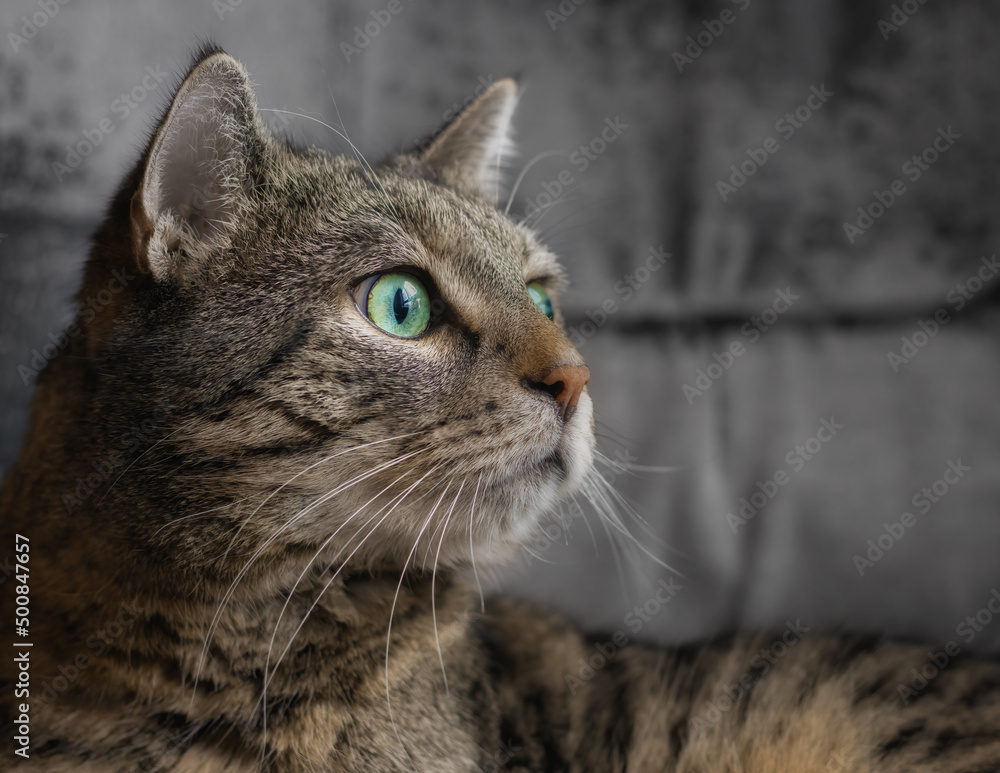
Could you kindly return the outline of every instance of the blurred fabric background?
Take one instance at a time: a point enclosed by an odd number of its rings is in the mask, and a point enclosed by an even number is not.
[[[526,166],[509,211],[534,223],[574,278],[565,306],[572,336],[589,362],[603,453],[636,469],[609,468],[606,477],[648,525],[623,514],[641,547],[681,573],[680,578],[633,549],[613,548],[594,514],[569,512],[512,567],[490,573],[487,584],[558,607],[588,627],[680,642],[739,626],[800,623],[817,628],[865,629],[1000,652],[1000,619],[981,624],[970,642],[955,631],[1000,589],[1000,378],[998,292],[1000,129],[1000,8],[987,2],[734,1],[673,3],[564,0],[496,3],[424,0],[389,0],[171,0],[6,0],[0,11],[0,469],[17,454],[34,380],[24,367],[67,324],[90,233],[119,178],[133,162],[199,44],[212,39],[244,62],[257,84],[261,108],[271,128],[302,143],[344,150],[326,124],[341,125],[369,159],[406,147],[430,132],[494,79],[518,74],[524,91],[515,120],[520,157],[507,174],[512,183]],[[674,576],[674,596],[654,591]]]

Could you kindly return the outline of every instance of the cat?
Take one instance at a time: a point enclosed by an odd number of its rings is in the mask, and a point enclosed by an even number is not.
[[[796,623],[780,632],[736,634],[696,646],[660,650],[582,634],[557,616],[509,599],[480,604],[465,571],[511,559],[555,506],[589,485],[594,465],[594,426],[587,365],[565,336],[559,303],[564,271],[532,232],[499,210],[496,178],[518,92],[513,80],[499,80],[429,140],[372,168],[361,158],[293,148],[265,129],[244,67],[219,48],[198,55],[136,167],[120,186],[94,238],[67,347],[41,374],[25,444],[2,489],[3,547],[14,555],[14,574],[3,588],[3,618],[27,629],[3,663],[2,706],[7,760],[28,771],[817,771],[1000,771],[1000,663],[959,657],[920,688],[906,687],[927,663],[927,648],[808,631]]]

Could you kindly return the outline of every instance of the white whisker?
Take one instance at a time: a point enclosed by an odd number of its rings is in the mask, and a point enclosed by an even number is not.
[[[392,602],[387,630],[387,635],[385,657],[385,679],[387,706],[390,721],[397,739],[407,756],[409,755],[402,741],[393,717],[391,703],[391,691],[389,679],[389,658],[392,622],[395,608],[408,566],[423,534],[448,490],[447,485],[421,527],[415,539],[414,544],[404,562],[399,582]]]
[[[145,456],[162,443],[166,441],[179,431],[188,427],[195,423],[194,418],[190,421],[186,422],[158,440],[148,448],[128,465],[108,488],[97,503],[95,507],[100,505],[114,487],[128,471]]]
[[[323,550],[329,545],[341,530],[369,505],[410,473],[407,470],[351,514],[320,546],[306,565],[294,583],[278,616],[269,644],[264,671],[264,681],[262,693],[263,717],[263,740],[262,749],[266,746],[267,730],[267,702],[266,697],[268,685],[281,662],[276,663],[274,670],[269,673],[270,660],[276,636],[285,613],[297,588]],[[316,600],[290,638],[288,646],[282,654],[283,658],[314,607],[336,577],[336,573],[320,593]],[[365,528],[381,512],[393,502],[393,498],[370,518],[361,528]]]
[[[392,437],[360,444],[327,456],[308,466],[294,475],[269,494],[246,518],[235,534],[222,558],[224,562],[233,544],[245,525],[273,497],[299,477],[304,474],[329,461],[340,457],[350,452],[392,441],[402,439],[418,433],[406,433]]]
[[[582,492],[594,508],[600,518],[601,523],[612,526],[617,533],[623,536],[626,540],[625,544],[630,544],[640,551],[655,563],[670,572],[679,573],[646,548],[624,525],[616,514],[613,506],[599,486],[611,487],[599,474],[593,473],[587,477],[587,485]]]
[[[446,533],[446,529],[465,484],[464,478],[449,509],[443,524],[440,541],[439,540],[432,572],[431,590],[432,612],[432,619],[435,636],[435,640],[442,672],[446,693],[450,695],[437,626],[435,595],[436,572],[441,550]]]
[[[586,511],[577,503],[575,495],[574,498],[574,502],[577,506],[579,508],[580,516],[588,530],[593,546],[595,554],[595,559],[599,557],[598,546],[595,534],[589,520],[586,516]]]
[[[272,675],[281,663],[283,658],[288,652],[295,637],[325,593],[336,579],[340,572],[368,539],[388,517],[423,480],[439,468],[440,464],[432,468],[400,495],[392,499],[386,506],[393,505],[382,517],[347,557],[341,565],[331,577],[312,604],[306,614],[275,663],[274,667],[271,671]],[[381,512],[384,506],[360,528],[363,528]]]
[[[262,112],[272,112],[290,115],[313,121],[328,129],[346,141],[366,171],[370,175],[373,182],[379,189],[386,202],[398,218],[399,213],[381,182],[370,165],[347,135],[345,130],[341,131],[322,120],[302,113],[291,111],[268,108],[260,108]],[[334,106],[340,116],[334,98]],[[333,100],[332,90],[330,94]]]
[[[670,466],[652,466],[638,465],[625,462],[609,457],[598,451],[595,454],[595,459],[617,471],[630,473],[635,472],[669,473],[685,471],[686,467],[680,465]]]
[[[556,562],[545,559],[530,549],[525,546],[523,548],[527,553],[540,562],[555,565]]]
[[[219,510],[223,510],[246,501],[249,497],[244,498],[222,505],[192,514],[179,517],[172,520],[162,526],[153,533],[152,537],[157,536],[162,531],[167,528],[175,525],[183,521],[205,515]],[[220,515],[214,517],[224,517]]]
[[[192,692],[191,705],[193,705],[200,676],[206,662],[208,650],[215,631],[220,622],[225,609],[242,579],[256,561],[277,538],[283,532],[299,519],[302,511],[300,511],[290,518],[259,546],[237,574],[222,598],[210,624],[196,670]],[[383,464],[352,479],[348,482],[335,487],[334,492],[340,492],[390,467],[419,452],[414,451]],[[324,462],[354,450],[387,441],[383,440],[357,446],[329,456],[305,469],[279,487],[279,490],[308,470]],[[254,510],[255,514],[263,506],[263,502]],[[267,497],[273,497],[277,490]]]
[[[399,212],[390,198],[385,188],[374,171],[374,169],[350,138],[349,138],[345,124],[340,114],[339,109],[331,88],[328,83],[328,92],[335,109],[340,126],[343,132],[343,137],[347,141],[358,160],[366,167],[374,183],[379,187],[386,202],[399,219]]]
[[[550,150],[541,152],[528,161],[522,169],[516,180],[509,197],[504,210],[504,215],[509,215],[510,209],[517,191],[527,171],[536,163],[544,158],[556,155],[567,157],[571,154],[566,151]]]
[[[481,602],[481,613],[485,613],[485,602],[482,587],[476,566],[473,543],[473,526],[475,515],[475,507],[482,477],[482,472],[480,472],[473,498],[470,510],[469,525],[469,536],[470,556],[474,575]]]

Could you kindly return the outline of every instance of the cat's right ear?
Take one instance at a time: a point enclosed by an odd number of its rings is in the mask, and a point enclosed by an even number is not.
[[[257,115],[255,98],[248,76],[240,63],[222,51],[211,51],[197,61],[177,91],[170,108],[157,129],[144,158],[141,181],[130,202],[131,242],[140,269],[149,272],[158,281],[191,282],[206,273],[208,256],[224,247],[252,197],[254,177],[260,172],[269,137]]]
[[[509,77],[494,84],[428,141],[418,153],[418,157],[428,171],[441,182],[466,193],[483,197],[495,203],[499,200],[499,181],[501,168],[512,151],[510,132],[511,119],[517,100],[518,90],[516,81]]]

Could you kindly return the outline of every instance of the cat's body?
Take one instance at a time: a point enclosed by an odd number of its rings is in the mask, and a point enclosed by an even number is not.
[[[1000,664],[969,659],[956,661],[903,703],[900,691],[927,662],[927,649],[824,636],[798,627],[673,651],[623,648],[611,637],[586,638],[556,618],[506,601],[480,607],[454,570],[499,561],[519,548],[545,512],[587,483],[593,455],[592,413],[584,363],[560,330],[558,310],[546,305],[559,288],[560,268],[528,231],[506,219],[491,200],[492,173],[515,96],[511,81],[499,83],[425,146],[371,171],[362,161],[291,150],[272,139],[258,121],[245,73],[225,54],[208,52],[189,75],[139,167],[124,183],[97,235],[81,293],[80,329],[41,378],[25,448],[2,490],[4,546],[26,536],[30,586],[30,698],[14,698],[22,666],[4,658],[1,719],[11,728],[28,702],[29,757],[12,757],[28,771],[342,771],[609,770],[752,771],[1000,770]],[[3,620],[14,618],[14,595],[3,585]],[[379,307],[382,278],[395,283]],[[407,328],[426,305],[420,328]]]

